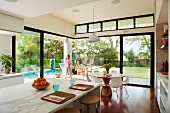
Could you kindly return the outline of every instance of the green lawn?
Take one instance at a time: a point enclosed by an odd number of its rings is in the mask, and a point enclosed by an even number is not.
[[[130,76],[132,78],[139,78],[146,79],[150,79],[150,67],[123,67],[124,72],[122,72],[126,75]],[[117,72],[121,72],[119,70],[121,69],[117,68],[114,67],[109,70],[111,72],[113,70],[117,70]],[[106,71],[105,68],[97,68],[94,70],[99,70],[101,72]]]
[[[123,67],[124,69],[124,74],[126,74],[130,76],[132,78],[137,78],[150,79],[150,67]]]

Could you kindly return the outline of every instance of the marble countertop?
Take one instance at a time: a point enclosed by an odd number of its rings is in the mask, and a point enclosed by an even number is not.
[[[20,76],[24,74],[22,73],[16,73],[4,74],[4,72],[0,71],[0,78],[10,78],[8,77]]]
[[[72,102],[77,99],[94,89],[100,86],[100,84],[96,84],[88,82],[83,82],[86,84],[91,84],[95,87],[90,90],[86,91],[82,91],[69,89],[69,80],[59,79],[52,78],[54,79],[52,79],[48,79],[47,82],[48,80],[51,84],[47,89],[43,90],[37,90],[33,88],[32,89],[31,83],[22,84],[5,88],[0,89],[0,113],[47,113],[52,112],[56,110],[58,110]],[[50,102],[45,101],[40,99],[41,97],[54,92],[53,91],[52,85],[56,83],[60,83],[60,87],[59,90],[62,91],[74,94],[76,94],[76,97],[73,98],[62,104],[57,104]],[[76,83],[83,83],[82,81],[78,80],[76,80]]]

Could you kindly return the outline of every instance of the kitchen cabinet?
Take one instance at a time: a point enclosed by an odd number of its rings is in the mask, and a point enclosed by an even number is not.
[[[11,86],[21,84],[25,83],[24,82],[24,78],[23,74],[10,74],[8,75],[1,75],[0,78],[0,88],[8,87]]]
[[[168,107],[167,103],[168,99],[168,79],[163,76],[167,76],[165,75],[163,75],[159,72],[157,72],[156,85],[157,100],[161,113],[163,113],[167,112],[167,107]]]

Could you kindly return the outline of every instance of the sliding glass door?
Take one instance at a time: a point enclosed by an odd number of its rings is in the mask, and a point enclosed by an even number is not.
[[[150,69],[151,71],[151,35],[139,35],[133,36],[134,35],[130,36],[123,36],[123,74],[128,75],[130,77],[129,82],[129,84],[133,84],[144,85],[150,86],[151,73]]]
[[[40,33],[30,31],[26,31],[25,29],[24,34],[16,35],[16,72],[23,72],[24,74],[25,82],[32,80],[39,77],[40,75]]]

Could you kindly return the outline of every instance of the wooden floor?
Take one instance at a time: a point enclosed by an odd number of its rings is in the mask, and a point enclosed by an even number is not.
[[[154,93],[154,89],[152,88],[147,88],[131,86],[127,86],[128,94],[128,96],[125,91],[126,90],[119,90],[118,97],[117,96],[115,92],[112,92],[112,94],[107,96],[101,96],[101,113],[160,113],[159,109],[157,105],[156,99]]]

